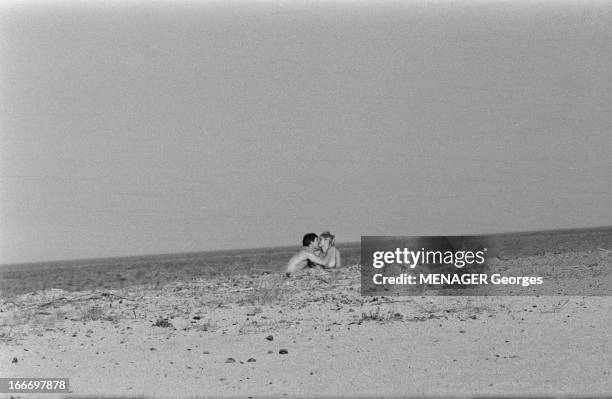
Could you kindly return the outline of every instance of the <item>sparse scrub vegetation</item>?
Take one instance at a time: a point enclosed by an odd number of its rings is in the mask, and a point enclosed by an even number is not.
[[[91,305],[89,306],[85,306],[79,309],[79,316],[80,320],[88,321],[92,320],[101,320],[104,316],[104,312],[101,306],[95,305]]]
[[[359,320],[360,322],[373,321],[381,322],[400,321],[404,319],[403,315],[397,312],[391,311],[386,311],[382,312],[379,305],[375,310],[371,310],[367,312],[362,312],[361,317]]]

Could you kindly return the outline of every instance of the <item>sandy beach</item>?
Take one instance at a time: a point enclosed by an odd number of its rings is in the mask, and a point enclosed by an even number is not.
[[[57,1],[10,1],[0,1],[0,64],[5,78],[0,85],[0,398],[273,398],[314,397],[612,398],[612,1]],[[2,392],[9,379],[70,379],[67,393]],[[335,269],[306,269],[288,277],[285,272],[314,264]]]
[[[70,377],[70,397],[93,396],[199,397],[394,396],[582,396],[606,396],[612,392],[612,318],[612,300],[608,297],[479,297],[473,296],[361,297],[359,264],[332,273],[310,269],[290,279],[279,273],[227,276],[166,284],[162,287],[133,286],[118,290],[73,292],[51,289],[4,299],[0,303],[2,331],[0,374],[4,377]],[[589,251],[539,255],[498,261],[497,267],[514,269],[536,264],[588,266],[609,273],[612,257],[600,251]]]

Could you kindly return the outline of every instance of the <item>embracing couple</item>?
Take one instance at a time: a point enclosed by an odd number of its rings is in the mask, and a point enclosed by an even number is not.
[[[289,260],[286,271],[287,277],[293,273],[307,267],[336,268],[341,267],[341,259],[339,250],[335,246],[335,236],[327,231],[318,236],[314,233],[308,233],[303,237],[301,250]]]

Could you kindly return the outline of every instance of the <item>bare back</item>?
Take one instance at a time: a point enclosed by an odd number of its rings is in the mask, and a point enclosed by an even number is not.
[[[298,271],[304,268],[308,265],[308,254],[313,254],[307,249],[302,249],[294,255],[292,257],[289,261],[287,265],[286,272],[291,273]]]

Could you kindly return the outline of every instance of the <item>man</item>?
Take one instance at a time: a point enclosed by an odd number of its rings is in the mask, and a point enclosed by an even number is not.
[[[289,260],[286,271],[287,276],[308,266],[309,262],[311,262],[315,265],[326,267],[335,267],[336,257],[336,251],[335,247],[331,246],[323,258],[315,253],[319,250],[319,237],[314,233],[309,233],[303,236],[302,249]]]

